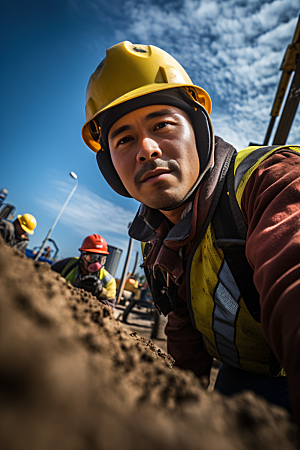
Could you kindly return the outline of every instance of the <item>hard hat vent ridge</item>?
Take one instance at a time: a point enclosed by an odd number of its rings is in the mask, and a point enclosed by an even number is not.
[[[146,51],[145,49],[140,47],[134,46],[133,49],[135,52],[140,53],[138,52],[143,53],[147,53],[147,49]]]

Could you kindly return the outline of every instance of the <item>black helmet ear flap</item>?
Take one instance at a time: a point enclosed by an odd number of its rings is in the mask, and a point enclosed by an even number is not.
[[[192,99],[191,95],[188,94],[183,88],[177,91],[179,91],[182,98],[191,108],[191,110],[187,111],[191,120],[195,135],[196,144],[200,162],[200,171],[199,176],[207,169],[207,165],[210,165],[214,144],[214,134],[212,125],[210,117],[208,113],[204,107],[197,102]]]
[[[110,154],[109,150],[102,146],[103,143],[101,141],[101,149],[96,155],[97,163],[100,170],[103,176],[112,189],[120,195],[125,197],[132,198],[132,197],[128,192],[121,181],[113,165]]]

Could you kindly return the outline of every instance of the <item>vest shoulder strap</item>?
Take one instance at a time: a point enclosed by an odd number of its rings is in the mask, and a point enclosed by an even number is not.
[[[256,322],[260,322],[260,310],[259,295],[253,281],[253,270],[247,260],[245,253],[247,226],[245,222],[241,211],[236,199],[234,188],[234,177],[233,173],[234,165],[234,157],[231,162],[216,210],[212,219],[212,223],[216,240],[216,247],[223,251],[225,260],[228,265],[243,298],[245,304],[252,317]]]

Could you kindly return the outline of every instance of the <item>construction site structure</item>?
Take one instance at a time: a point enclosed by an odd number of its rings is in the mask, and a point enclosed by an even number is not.
[[[277,129],[273,141],[273,145],[283,145],[285,144],[295,116],[299,102],[300,96],[300,15],[298,21],[292,42],[287,48],[280,69],[282,73],[271,112],[271,118],[263,145],[268,145],[270,138],[276,119],[279,115],[285,96],[286,96],[285,102]],[[287,96],[286,93],[292,74],[293,76]]]

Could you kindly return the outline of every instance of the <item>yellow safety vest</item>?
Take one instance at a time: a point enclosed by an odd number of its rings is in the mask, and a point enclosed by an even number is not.
[[[220,248],[215,248],[215,237],[213,227],[210,223],[202,240],[194,253],[191,265],[189,283],[191,308],[195,325],[202,335],[208,352],[211,356],[224,363],[247,371],[273,376],[280,376],[285,375],[283,368],[278,364],[263,335],[261,324],[253,319],[245,304],[238,287],[224,258],[224,254]],[[236,157],[234,167],[234,193],[240,207],[244,189],[252,173],[259,165],[263,161],[275,152],[286,150],[300,154],[300,146],[278,146],[274,147],[248,147],[240,151]]]

